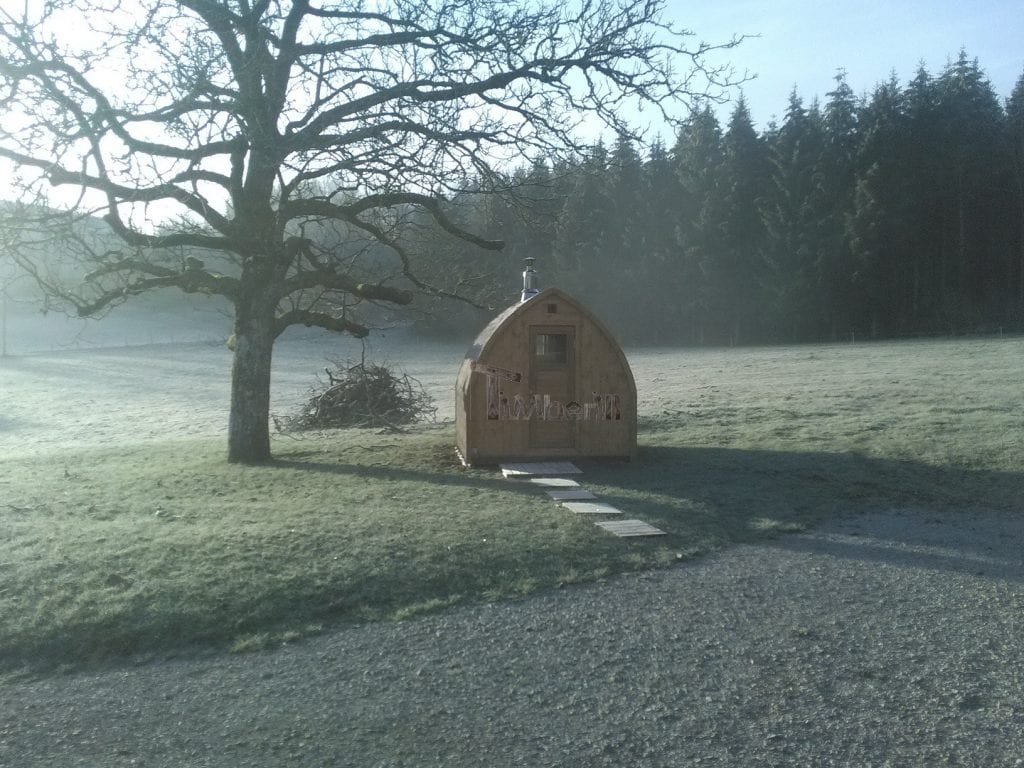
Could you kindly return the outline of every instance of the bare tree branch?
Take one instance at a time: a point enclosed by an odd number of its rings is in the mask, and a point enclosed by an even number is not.
[[[351,0],[37,0],[0,7],[0,160],[14,164],[23,200],[73,210],[71,225],[55,212],[85,278],[79,291],[64,289],[36,270],[40,284],[87,314],[104,311],[130,296],[161,288],[226,296],[234,304],[236,345],[228,455],[242,461],[269,456],[266,416],[272,341],[288,323],[310,324],[363,336],[367,326],[350,314],[358,303],[407,304],[415,291],[453,297],[459,289],[432,286],[422,273],[416,233],[431,226],[450,242],[467,243],[484,253],[504,246],[458,215],[450,201],[473,183],[484,192],[518,163],[579,153],[590,140],[575,131],[588,118],[623,135],[635,130],[631,117],[643,105],[671,124],[685,117],[695,98],[717,98],[732,81],[731,69],[707,65],[709,54],[738,44],[709,45],[663,21],[664,0],[380,0],[368,5]],[[124,247],[75,242],[77,226],[91,231],[101,221]],[[217,260],[235,272],[226,277],[203,265]]]
[[[346,318],[333,316],[326,313],[309,310],[291,310],[278,317],[275,326],[275,335],[279,335],[291,325],[302,325],[308,327],[317,327],[340,333],[347,333],[358,338],[365,338],[369,333],[369,328]]]

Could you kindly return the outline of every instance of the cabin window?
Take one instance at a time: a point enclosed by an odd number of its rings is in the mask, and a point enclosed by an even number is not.
[[[534,354],[536,361],[544,365],[566,365],[569,361],[569,350],[568,335],[563,333],[537,333],[535,337]]]

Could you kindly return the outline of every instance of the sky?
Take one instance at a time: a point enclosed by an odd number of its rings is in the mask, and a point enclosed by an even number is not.
[[[697,39],[713,43],[727,42],[735,35],[751,35],[735,49],[718,52],[712,63],[731,63],[739,73],[748,72],[755,78],[741,86],[756,126],[762,130],[774,119],[783,120],[789,95],[795,86],[807,105],[817,95],[824,104],[838,70],[845,69],[848,83],[857,96],[870,94],[876,84],[889,79],[892,73],[904,84],[912,78],[921,62],[935,75],[963,49],[981,65],[1001,101],[1005,101],[1024,69],[1024,0],[665,0],[665,20],[692,31]],[[6,165],[0,165],[0,197],[9,197],[3,179],[9,171]],[[25,0],[0,0],[0,7],[19,8]],[[718,111],[724,125],[733,107],[728,103]],[[667,129],[649,126],[664,137]],[[739,88],[732,90],[733,100],[741,93]]]
[[[824,104],[839,69],[846,69],[848,83],[856,95],[870,94],[876,84],[888,80],[894,71],[901,84],[911,80],[922,62],[934,76],[964,48],[971,59],[977,60],[1003,103],[1024,71],[1024,0],[666,0],[666,18],[692,31],[698,39],[713,43],[725,41],[735,34],[759,35],[720,55],[740,72],[747,70],[758,77],[742,86],[754,123],[762,129],[775,117],[781,122],[794,85],[807,106],[816,94]],[[728,105],[720,114],[723,123],[732,109]]]

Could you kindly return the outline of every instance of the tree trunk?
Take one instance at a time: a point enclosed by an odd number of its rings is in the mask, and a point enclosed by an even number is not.
[[[244,311],[242,307],[236,307],[235,334],[235,345],[232,374],[228,446],[228,461],[238,463],[259,463],[270,459],[269,412],[272,352],[275,339],[272,313]]]

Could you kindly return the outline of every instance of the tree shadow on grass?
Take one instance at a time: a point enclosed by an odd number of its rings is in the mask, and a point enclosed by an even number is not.
[[[638,540],[618,539],[586,526],[559,526],[559,535],[485,540],[471,519],[462,527],[466,534],[444,546],[427,543],[414,552],[403,542],[404,554],[385,549],[357,570],[301,581],[268,579],[255,596],[233,596],[232,622],[227,625],[216,594],[170,599],[163,615],[153,616],[153,605],[141,602],[131,608],[136,614],[111,617],[112,626],[66,625],[49,637],[26,636],[6,650],[11,664],[0,663],[0,671],[22,663],[32,668],[79,667],[135,652],[193,652],[197,648],[223,648],[242,634],[304,633],[303,626],[418,614],[449,605],[509,597],[555,587],[567,580],[580,581],[675,560],[672,552],[694,555],[739,543],[778,538],[769,545],[829,557],[990,577],[1021,583],[1019,552],[1024,533],[1024,517],[1019,518],[1022,473],[975,470],[869,458],[853,454],[807,453],[676,447],[644,447],[632,463],[578,462],[585,473],[577,479],[630,517],[638,517],[665,530],[669,536]],[[295,454],[268,463],[269,468],[380,480],[427,482],[442,492],[445,486],[529,494],[544,499],[538,486],[504,480],[496,470],[462,470],[453,467],[437,452],[412,466],[317,460],[321,453]],[[915,511],[925,519],[969,521],[971,508],[998,512],[1008,534],[994,544],[991,525],[956,536],[938,530],[930,539],[927,526],[885,525],[886,518]],[[842,527],[854,514],[871,521],[867,526]],[[258,549],[253,567],[267,568]],[[571,515],[552,506],[552,516]],[[797,536],[779,535],[815,529]],[[862,527],[871,535],[854,535]]]
[[[936,466],[909,461],[878,459],[852,454],[671,447],[643,447],[637,461],[630,464],[584,464],[590,487],[604,500],[676,536],[682,548],[688,539],[705,541],[712,548],[806,530],[851,516],[874,515],[881,520],[897,515],[919,515],[922,520],[961,521],[969,529],[971,511],[995,512],[1006,528],[1024,539],[1024,516],[1019,516],[1024,480],[1023,473]],[[927,525],[878,525],[875,543],[820,541],[816,544],[808,537],[787,537],[779,541],[792,548],[827,549],[834,555],[972,573],[976,572],[1020,576],[1009,555],[993,557],[992,525],[979,535],[942,533],[940,552],[938,539],[929,544]]]
[[[841,516],[894,509],[949,510],[978,509],[1019,509],[1024,483],[1023,473],[939,466],[910,461],[871,458],[855,453],[789,452],[693,447],[643,446],[633,462],[576,461],[585,472],[573,478],[630,517],[638,517],[661,528],[677,538],[676,546],[692,553],[789,532],[805,530]],[[496,469],[464,469],[436,445],[424,447],[434,452],[411,466],[398,460],[391,464],[324,461],[317,452],[273,459],[268,466],[376,480],[420,482],[436,486],[498,490],[545,498],[541,486],[504,479]]]
[[[426,483],[437,486],[501,490],[538,496],[542,496],[540,487],[527,483],[507,480],[496,470],[468,469],[463,472],[439,467],[436,471],[424,468],[319,461],[290,458],[274,458],[266,466],[307,472],[341,476],[349,478],[354,477],[385,481]]]
[[[979,574],[1019,583],[1022,569],[1014,555],[1024,535],[1024,518],[1015,518],[1024,477],[1021,473],[934,466],[917,462],[876,459],[854,454],[644,446],[635,462],[577,462],[584,472],[575,478],[605,501],[668,532],[666,537],[626,540],[598,534],[587,543],[590,568],[604,567],[610,573],[656,565],[656,549],[698,555],[741,543],[774,541],[768,545],[830,557],[961,574]],[[318,593],[294,601],[307,604],[308,619],[332,621],[378,611],[384,614],[414,606],[402,601],[415,592],[427,608],[478,599],[486,593],[510,597],[508,579],[532,575],[537,589],[552,587],[571,552],[555,546],[531,552],[476,548],[453,553],[448,567],[429,575],[417,570],[414,560],[397,560],[347,584],[335,604],[317,604]],[[462,470],[444,466],[431,471],[428,463],[415,467],[331,463],[301,456],[276,460],[275,465],[299,470],[383,480],[427,482],[441,489],[445,486],[503,490],[543,497],[540,487],[503,479],[496,470]],[[990,526],[970,535],[950,535],[948,525],[962,519],[968,528],[971,510],[988,510],[1018,532],[1011,546],[992,547]],[[866,521],[871,536],[843,534],[843,520]],[[925,525],[887,525],[883,522],[897,516],[918,515]],[[930,539],[927,522],[941,519],[948,526]],[[553,514],[570,515],[553,507]]]

